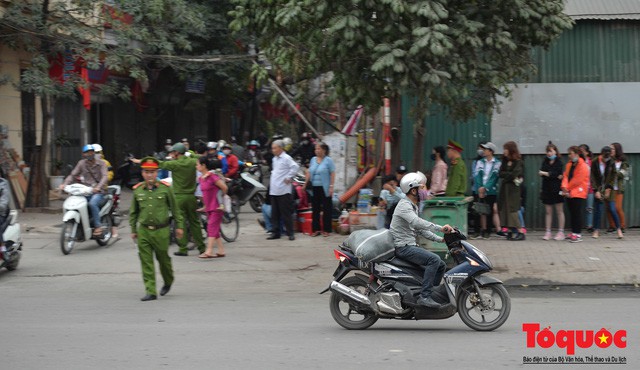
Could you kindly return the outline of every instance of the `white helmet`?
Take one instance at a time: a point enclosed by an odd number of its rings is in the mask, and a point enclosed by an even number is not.
[[[421,179],[420,182],[421,185],[426,185],[427,181],[427,178],[425,174],[420,171],[415,172],[420,176]]]
[[[413,172],[407,174],[403,176],[400,182],[400,187],[404,194],[408,193],[411,189],[416,188],[417,188],[421,185],[422,177],[417,173]]]
[[[217,149],[218,145],[218,143],[216,142],[211,141],[206,144],[208,145],[206,145],[208,149]]]
[[[292,139],[288,137],[285,137],[283,140],[284,148],[282,148],[286,151],[290,151],[293,145]]]
[[[218,148],[220,149],[228,143],[224,140],[219,140],[218,143]]]
[[[95,152],[102,152],[103,150],[102,146],[99,144],[92,144],[93,147]]]

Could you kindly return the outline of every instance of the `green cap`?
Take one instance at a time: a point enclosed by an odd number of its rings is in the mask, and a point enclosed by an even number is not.
[[[172,146],[171,151],[176,151],[181,154],[185,154],[186,150],[186,148],[184,144],[180,143],[177,143]]]

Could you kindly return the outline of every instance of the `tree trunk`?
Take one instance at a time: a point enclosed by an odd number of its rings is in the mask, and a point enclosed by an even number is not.
[[[49,132],[51,117],[50,103],[51,99],[45,95],[41,97],[42,123],[41,145],[36,147],[33,156],[32,163],[32,167],[29,179],[26,202],[25,207],[49,207],[48,189],[46,171],[47,156],[49,145]]]

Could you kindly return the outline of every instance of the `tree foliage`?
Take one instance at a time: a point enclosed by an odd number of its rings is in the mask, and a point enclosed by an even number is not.
[[[30,64],[23,73],[18,86],[21,90],[33,92],[41,96],[58,97],[73,97],[75,88],[82,82],[78,73],[71,73],[64,85],[49,77],[49,69],[53,59],[58,55],[71,53],[74,60],[82,60],[88,68],[95,69],[103,67],[122,76],[142,81],[147,80],[147,68],[185,67],[185,63],[175,58],[182,54],[189,53],[195,48],[192,39],[207,32],[207,17],[210,13],[209,8],[200,2],[184,0],[117,0],[106,2],[90,0],[70,0],[66,1],[44,0],[11,1],[0,20],[0,34],[2,43],[31,56]],[[129,90],[113,82],[99,86],[102,94],[117,94],[126,98]]]
[[[561,32],[571,27],[572,22],[563,12],[563,0],[425,0],[417,1],[395,0],[266,0],[232,0],[235,5],[231,27],[235,30],[247,29],[257,35],[260,47],[271,63],[296,80],[315,77],[322,73],[333,72],[332,85],[340,98],[354,105],[363,104],[373,107],[379,106],[381,96],[393,97],[404,93],[417,97],[420,115],[424,114],[428,102],[446,106],[453,118],[464,119],[489,110],[496,102],[497,95],[509,94],[507,84],[532,72],[531,52],[534,47],[548,47]]]

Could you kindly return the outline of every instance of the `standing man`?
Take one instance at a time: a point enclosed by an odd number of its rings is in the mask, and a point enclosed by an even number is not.
[[[273,155],[272,164],[273,169],[271,174],[269,195],[271,196],[272,212],[272,224],[274,226],[272,235],[267,238],[269,240],[281,238],[279,225],[282,218],[287,232],[289,236],[289,240],[295,240],[293,229],[293,213],[295,204],[292,193],[292,180],[298,170],[299,166],[284,150],[284,144],[282,140],[275,140],[271,146]]]
[[[172,175],[172,186],[176,201],[177,207],[184,221],[189,223],[189,230],[200,253],[204,253],[206,248],[203,240],[200,221],[196,212],[197,206],[197,201],[195,196],[196,184],[196,170],[195,166],[198,160],[196,156],[186,157],[186,147],[181,143],[176,143],[171,149],[170,156],[175,159],[171,161],[159,161],[159,168],[171,171]],[[188,251],[187,247],[188,241],[188,237],[177,238],[179,250],[173,253],[177,256],[188,256]],[[141,163],[141,160],[133,159],[133,163]]]
[[[169,223],[169,211],[175,216],[177,238],[183,238],[183,218],[176,205],[176,200],[170,186],[156,179],[159,167],[159,161],[152,157],[146,157],[140,162],[144,181],[134,186],[134,193],[129,215],[130,216],[131,236],[137,242],[146,294],[140,301],[156,300],[155,266],[153,260],[153,255],[155,254],[164,283],[159,295],[163,296],[168,293],[174,280],[171,259],[168,254],[170,236]]]
[[[99,213],[100,209],[99,207],[104,197],[108,180],[107,167],[104,161],[100,160],[96,160],[95,152],[92,145],[84,145],[82,152],[83,159],[79,161],[71,173],[60,186],[60,190],[63,190],[65,186],[70,184],[74,179],[79,178],[79,182],[84,185],[92,188],[93,195],[86,196],[91,216],[91,222],[94,228],[93,237],[100,237],[102,234],[102,227]]]
[[[449,140],[447,148],[447,157],[449,158],[451,165],[449,169],[449,173],[446,190],[445,191],[445,196],[450,197],[461,197],[465,196],[467,185],[467,181],[466,166],[464,160],[460,157],[463,150],[461,145],[453,140]]]

